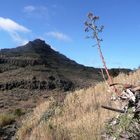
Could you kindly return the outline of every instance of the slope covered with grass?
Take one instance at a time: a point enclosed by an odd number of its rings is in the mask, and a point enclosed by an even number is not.
[[[79,90],[68,94],[63,103],[59,103],[53,99],[52,98],[45,102],[41,104],[36,108],[35,109],[32,114],[28,115],[26,119],[23,122],[23,124],[17,133],[17,138],[20,140],[26,139],[27,140],[100,140],[101,138],[101,133],[104,127],[104,123],[109,119],[117,114],[113,112],[106,110],[103,109],[99,106],[103,104],[108,105],[115,107],[121,107],[121,104],[116,101],[116,102],[110,100],[112,93],[108,90],[108,86],[105,82],[101,82],[94,87],[89,87],[91,88]],[[128,75],[122,74],[112,80],[115,82],[117,82],[129,84],[133,84],[138,85],[140,81],[140,70],[137,71]]]

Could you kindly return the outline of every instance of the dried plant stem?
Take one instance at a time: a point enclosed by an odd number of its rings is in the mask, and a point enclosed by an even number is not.
[[[99,17],[97,16],[95,16],[91,13],[88,14],[88,19],[85,23],[86,28],[85,31],[88,32],[89,30],[89,29],[93,31],[92,34],[93,35],[88,38],[96,39],[94,40],[98,43],[96,44],[98,49],[101,60],[105,69],[106,75],[107,73],[108,81],[107,83],[109,87],[111,85],[113,84],[113,81],[109,73],[104,57],[102,52],[100,42],[103,40],[98,37],[98,33],[102,32],[103,28],[103,26],[100,27],[96,26],[95,22],[97,22],[95,21],[99,19]],[[117,94],[118,94],[118,91],[114,85],[113,87],[113,91]],[[104,78],[104,74],[102,73],[103,78]]]
[[[102,61],[104,67],[109,81],[108,83],[108,85],[110,85],[113,84],[113,81],[109,73],[104,57],[101,49],[100,42],[98,38],[96,30],[94,30],[95,31],[95,34],[94,35],[95,35],[95,38],[97,42],[98,50],[99,51],[100,57]],[[119,94],[117,88],[115,86],[113,86],[113,90],[116,94]],[[94,28],[94,27],[93,27]],[[104,75],[103,76],[104,76]],[[104,77],[103,77],[104,78]]]
[[[97,41],[98,49],[100,56],[101,59],[106,72],[107,76],[109,80],[109,85],[113,83],[113,82],[110,75],[107,67],[106,64],[103,54],[101,48],[99,38],[98,38],[96,30],[95,25],[93,25],[93,28],[95,32],[94,31],[95,35],[94,33],[95,37],[96,41]]]

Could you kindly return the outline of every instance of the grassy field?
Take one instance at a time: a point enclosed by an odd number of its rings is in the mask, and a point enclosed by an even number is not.
[[[48,101],[41,103],[38,107],[34,109],[33,113],[27,116],[27,117],[24,121],[23,119],[23,124],[19,130],[18,129],[17,136],[18,140],[24,140],[22,139],[31,140],[101,140],[101,134],[104,128],[104,125],[106,121],[115,115],[117,115],[116,113],[106,110],[103,109],[99,106],[104,105],[109,105],[114,107],[121,108],[122,104],[116,101],[111,101],[110,99],[112,95],[112,93],[105,82],[101,82],[94,87],[92,87],[85,89],[79,90],[68,94],[64,101],[64,103],[59,103],[52,98],[48,99]],[[117,82],[129,84],[133,84],[137,85],[140,84],[140,70],[139,70],[134,73],[130,73],[129,75],[121,74],[117,77],[112,80],[115,82]],[[121,87],[119,90],[121,91]]]

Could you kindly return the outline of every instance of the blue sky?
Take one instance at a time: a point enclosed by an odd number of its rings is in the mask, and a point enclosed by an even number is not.
[[[102,45],[101,43],[103,53],[109,68],[115,67],[136,68],[140,65],[139,59],[140,51],[140,0],[0,0],[0,48],[10,48],[18,46],[24,44],[28,41],[36,38],[40,38],[44,40],[49,44],[56,50],[62,53],[68,57],[76,61],[81,64],[94,67],[103,67],[96,47],[91,47],[96,43],[92,40],[86,39],[85,38],[87,34],[84,31],[84,23],[86,19],[88,12],[92,12],[96,15],[100,16],[99,24],[104,25],[104,30],[101,36],[103,39]]]

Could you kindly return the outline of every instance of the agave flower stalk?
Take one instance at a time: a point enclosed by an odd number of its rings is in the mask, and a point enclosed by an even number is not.
[[[87,36],[87,38],[90,38],[95,39],[95,40],[97,44],[93,45],[98,47],[98,49],[100,56],[101,59],[104,67],[105,69],[105,71],[107,75],[109,82],[108,84],[110,85],[114,83],[113,82],[108,70],[103,54],[101,49],[101,45],[100,44],[102,40],[103,42],[103,40],[99,38],[99,33],[102,32],[102,31],[104,27],[105,26],[100,26],[99,28],[96,24],[96,21],[100,19],[99,18],[98,16],[94,16],[93,13],[89,13],[88,15],[88,19],[85,23],[85,28],[86,26],[85,31],[87,32],[92,31],[92,35],[91,36]],[[117,90],[114,86],[114,91],[117,92]]]

